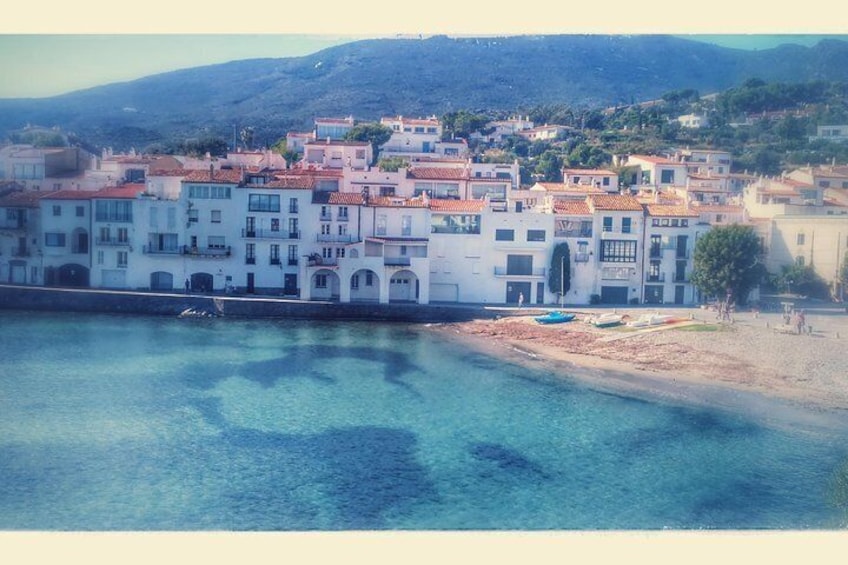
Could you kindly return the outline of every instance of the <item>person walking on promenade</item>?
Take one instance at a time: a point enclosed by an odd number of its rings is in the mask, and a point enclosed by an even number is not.
[[[187,277],[186,276],[185,283],[185,293],[188,294],[189,294],[191,287],[190,279]]]
[[[520,292],[518,298],[518,307],[519,309],[522,308],[524,301],[524,297],[523,293]]]

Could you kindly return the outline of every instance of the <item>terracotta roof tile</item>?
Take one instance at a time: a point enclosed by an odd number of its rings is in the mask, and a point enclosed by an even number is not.
[[[360,193],[352,192],[335,192],[330,194],[328,204],[345,205],[350,205],[354,206],[361,205],[364,203],[362,195]]]
[[[452,167],[448,168],[436,167],[418,167],[407,170],[407,178],[427,180],[464,180],[469,178],[468,171],[464,168]]]
[[[590,216],[591,212],[587,203],[581,200],[559,200],[554,203],[554,211],[556,214],[575,215],[583,215]]]
[[[699,212],[692,210],[687,210],[686,206],[679,205],[657,204],[647,204],[646,208],[650,216],[661,217],[699,217]]]
[[[48,193],[44,195],[44,199],[69,200],[90,200],[96,192],[95,191],[77,190],[62,190],[59,191]]]
[[[189,172],[183,180],[183,182],[206,183],[239,184],[242,182],[242,174],[240,170],[230,169],[223,169],[215,170],[211,177],[209,170],[200,169],[202,170],[193,170]]]
[[[670,165],[685,165],[682,163],[663,157],[647,155],[630,155],[629,159],[637,159],[651,163],[655,164]]]
[[[599,210],[622,211],[643,211],[642,206],[635,197],[626,195],[608,194],[592,194],[588,196],[594,209]]]
[[[123,186],[103,189],[92,193],[91,198],[96,199],[100,198],[117,199],[132,199],[137,198],[140,193],[144,192],[146,188],[144,184],[128,184]]]
[[[299,176],[279,176],[264,185],[261,185],[257,188],[277,188],[300,189],[312,189],[315,185],[315,178],[311,176],[297,175]]]
[[[191,171],[184,169],[164,169],[160,170],[153,170],[148,173],[147,177],[166,176],[184,177]]]
[[[467,213],[478,213],[482,211],[486,203],[481,200],[462,200],[440,199],[430,199],[429,206],[432,212],[444,212]]]
[[[0,207],[31,208],[37,208],[41,199],[53,193],[48,193],[33,191],[17,191],[0,198]]]

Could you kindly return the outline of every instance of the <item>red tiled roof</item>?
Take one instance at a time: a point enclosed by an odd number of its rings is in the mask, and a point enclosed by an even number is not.
[[[636,198],[632,196],[612,194],[593,194],[588,196],[594,209],[599,210],[622,211],[643,211],[642,206]]]
[[[554,203],[554,211],[556,214],[575,215],[591,215],[591,212],[587,203],[581,200],[560,200],[555,202]]]
[[[315,185],[315,178],[311,176],[299,175],[297,176],[279,176],[264,185],[261,185],[257,188],[277,188],[300,189],[312,189]]]
[[[823,201],[824,205],[832,207],[838,207],[842,208],[847,206],[841,202],[835,199],[831,198],[824,198]]]
[[[689,210],[684,206],[680,205],[656,204],[646,204],[646,208],[650,216],[665,217],[698,217],[699,213],[695,211]]]
[[[481,200],[462,200],[440,199],[430,199],[429,204],[430,209],[434,212],[478,213],[484,209],[485,202]]]
[[[436,167],[418,167],[407,170],[407,178],[434,180],[464,180],[469,178],[468,171],[464,168],[452,167],[448,168]]]
[[[335,192],[330,194],[328,203],[338,205],[352,205],[354,206],[363,204],[363,197],[360,193],[352,192]]]
[[[240,170],[230,169],[222,169],[216,170],[210,177],[210,170],[193,170],[188,173],[182,182],[209,183],[238,184],[242,182],[242,174]]]
[[[143,193],[146,189],[144,184],[128,184],[120,187],[108,188],[97,191],[92,194],[90,198],[129,199],[137,198],[138,194]]]
[[[69,200],[90,200],[96,192],[95,191],[77,190],[63,190],[44,194],[44,199]]]
[[[18,191],[7,195],[4,197],[0,198],[0,207],[36,208],[37,208],[40,200],[46,196],[53,193],[46,193],[35,191]]]

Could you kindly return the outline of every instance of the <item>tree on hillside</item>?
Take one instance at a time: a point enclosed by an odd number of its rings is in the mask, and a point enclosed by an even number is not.
[[[535,173],[542,176],[543,180],[549,182],[562,182],[562,157],[555,151],[551,150],[547,150],[535,160]]]
[[[377,164],[381,171],[388,172],[397,172],[400,168],[408,166],[409,162],[407,158],[396,156],[392,156],[388,157],[384,157],[380,158]]]
[[[691,282],[702,294],[723,299],[729,304],[735,301],[745,303],[749,293],[763,278],[765,271],[759,260],[760,254],[760,241],[751,226],[731,225],[713,228],[699,239],[694,249],[694,264]]]
[[[810,266],[803,266],[796,264],[791,265],[785,265],[781,267],[781,271],[776,278],[777,287],[782,290],[788,293],[792,293],[824,299],[829,298],[830,290],[826,281],[816,273],[814,269]]]
[[[449,140],[454,136],[459,138],[468,139],[471,134],[475,132],[485,133],[486,128],[486,124],[490,121],[490,117],[484,114],[477,114],[469,112],[465,110],[461,110],[456,112],[450,112],[442,116],[441,120],[443,127],[443,140]]]
[[[372,147],[373,156],[371,165],[375,165],[379,157],[379,148],[387,142],[392,136],[392,129],[379,123],[367,123],[357,125],[350,129],[343,138],[348,141],[366,141],[370,143]]]
[[[571,278],[570,267],[570,250],[567,242],[563,242],[556,245],[553,251],[548,279],[548,286],[551,291],[556,293],[559,297],[560,305],[564,304],[564,296],[570,289]]]
[[[297,152],[288,148],[286,138],[280,138],[276,143],[271,146],[271,150],[279,154],[284,157],[288,166],[300,160],[300,154]]]

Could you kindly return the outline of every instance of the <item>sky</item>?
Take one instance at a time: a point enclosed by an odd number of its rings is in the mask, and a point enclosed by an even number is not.
[[[605,0],[604,10],[567,6],[552,0],[523,0],[520,9],[497,10],[489,0],[428,0],[427,10],[405,11],[382,0],[324,0],[320,3],[288,3],[277,0],[253,0],[249,3],[208,4],[191,1],[151,0],[118,8],[112,0],[80,0],[59,3],[52,0],[46,3],[18,3],[6,8],[0,22],[0,98],[45,97],[174,70],[250,58],[303,56],[335,45],[366,38],[443,34],[459,36],[577,33],[669,33],[739,49],[765,49],[784,43],[812,45],[827,34],[847,34],[848,27],[835,18],[822,18],[816,4],[832,0],[804,0],[805,9],[784,16],[755,9],[748,15],[737,0],[711,0],[712,10],[698,14],[698,18],[682,18],[678,0],[640,0],[641,19],[628,0]],[[848,35],[835,35],[848,41]]]

